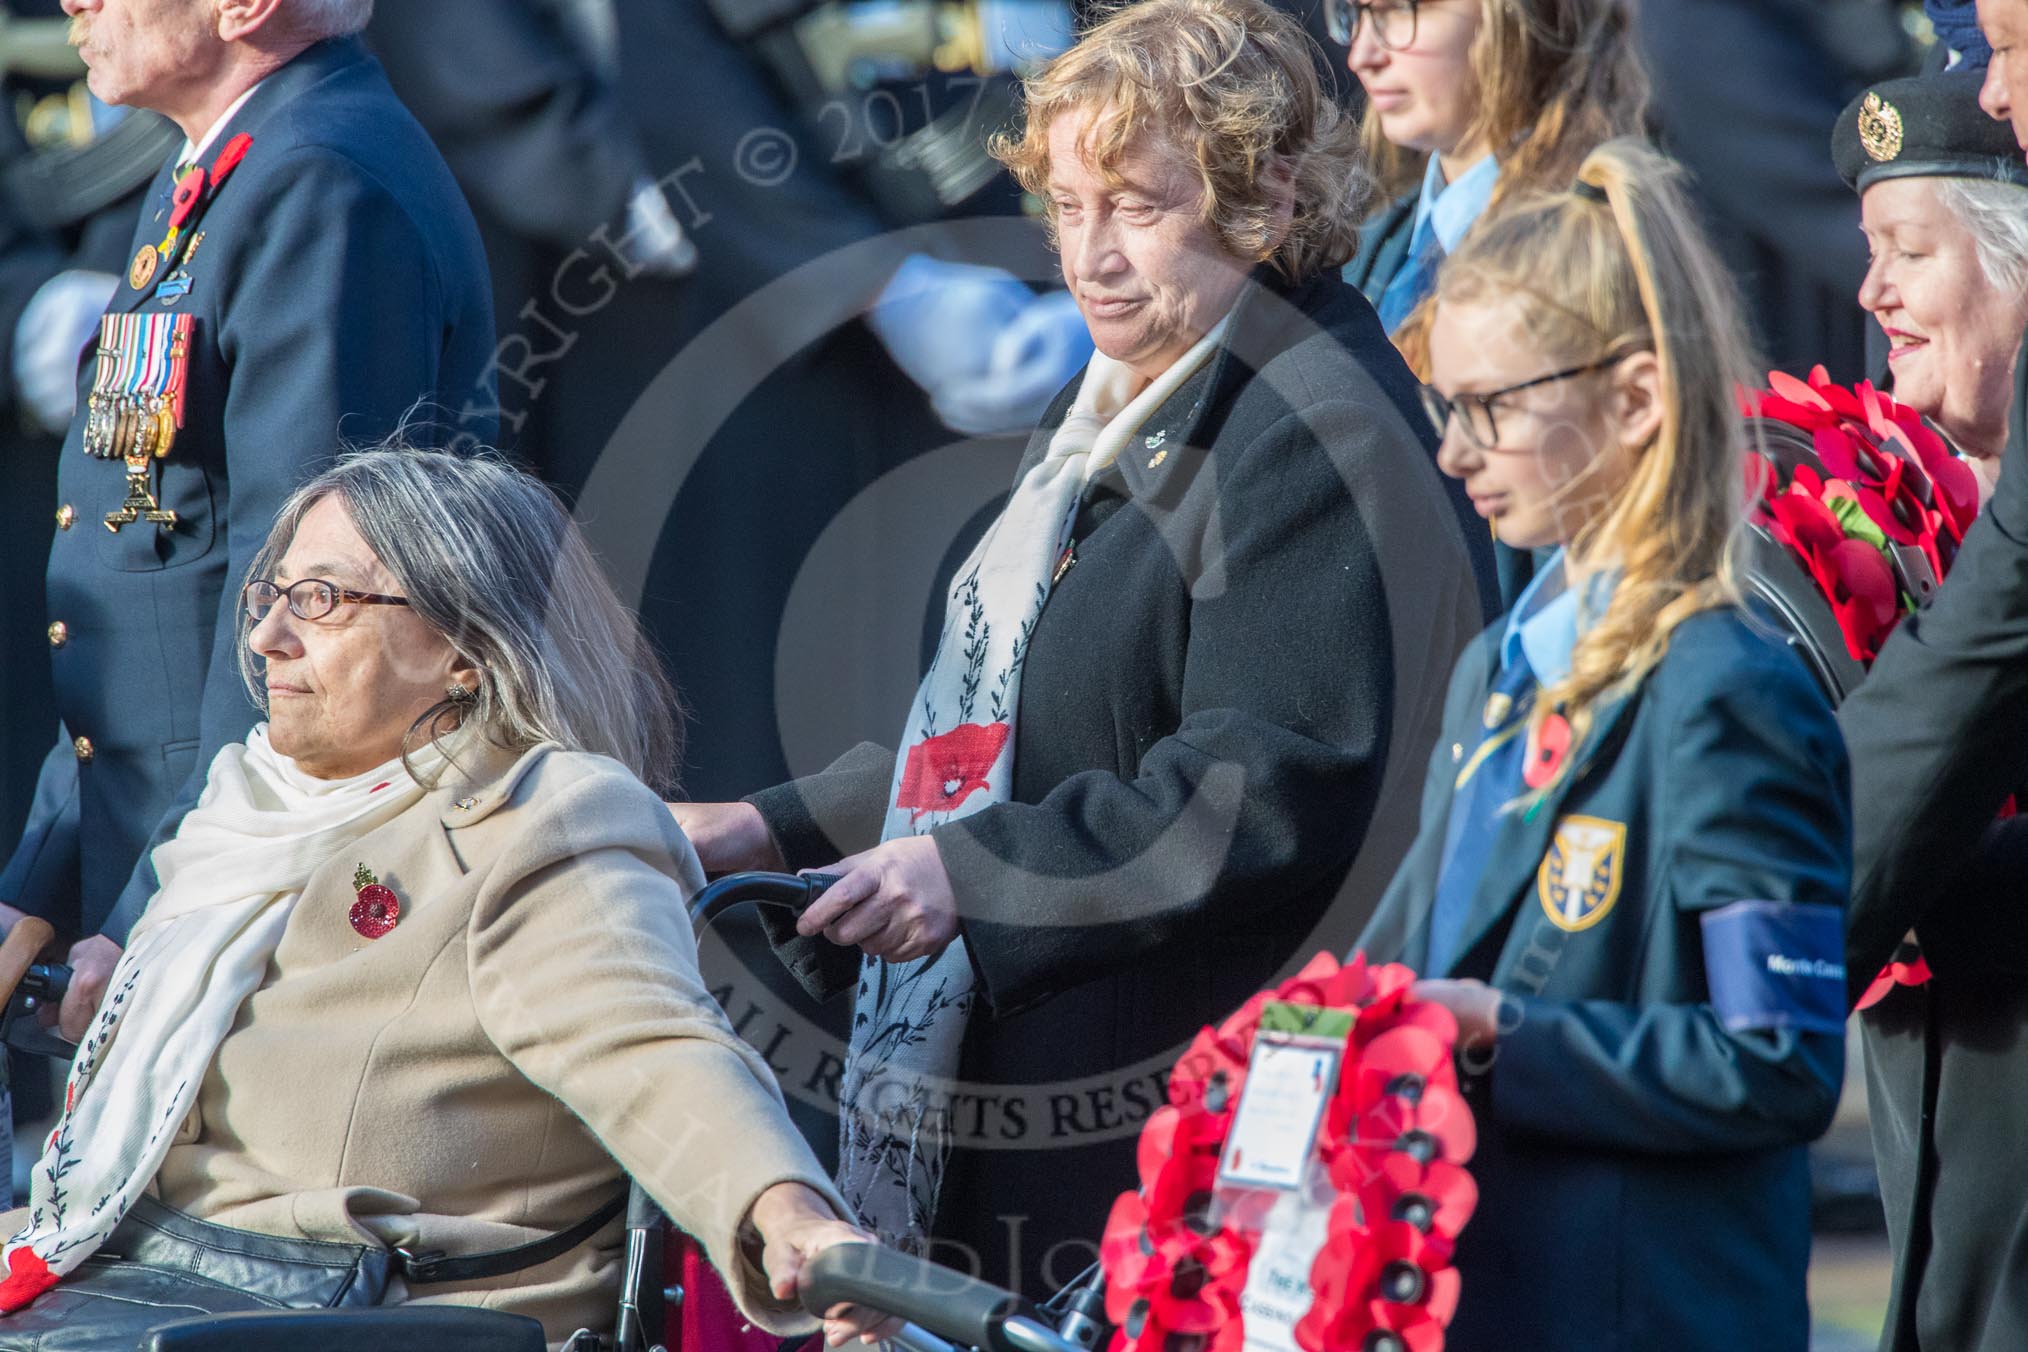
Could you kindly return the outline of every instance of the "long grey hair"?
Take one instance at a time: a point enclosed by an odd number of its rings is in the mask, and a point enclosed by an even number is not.
[[[357,531],[394,578],[416,614],[481,671],[475,701],[445,700],[424,713],[409,733],[435,738],[457,726],[476,727],[495,745],[517,750],[548,742],[617,759],[664,796],[674,795],[682,747],[681,717],[675,690],[635,615],[621,603],[562,502],[546,486],[492,454],[461,456],[392,442],[348,453],[289,497],[249,572],[249,579],[272,578],[304,515],[325,497],[338,497]],[[237,646],[241,673],[258,706],[267,709],[265,683],[249,641],[252,624],[243,617]]]

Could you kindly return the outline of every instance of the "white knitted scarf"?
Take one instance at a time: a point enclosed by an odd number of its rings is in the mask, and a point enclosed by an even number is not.
[[[153,1180],[244,1000],[258,988],[304,886],[314,870],[364,836],[414,806],[426,791],[398,759],[353,779],[315,780],[272,750],[264,725],[217,755],[198,805],[152,857],[161,886],[135,928],[70,1071],[62,1114],[34,1170],[27,1225],[0,1248],[7,1272],[0,1284],[0,1313],[21,1309],[95,1252]],[[419,773],[432,780],[446,759],[433,744],[409,756]]]

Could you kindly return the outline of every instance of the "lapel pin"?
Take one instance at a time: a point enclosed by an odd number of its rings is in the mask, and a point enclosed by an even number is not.
[[[1524,766],[1524,783],[1531,789],[1540,790],[1552,780],[1561,766],[1570,746],[1572,728],[1561,714],[1551,713],[1543,721],[1539,730],[1531,739]]]

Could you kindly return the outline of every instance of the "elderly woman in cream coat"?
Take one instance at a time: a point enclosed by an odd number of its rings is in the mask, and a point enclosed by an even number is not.
[[[732,1031],[700,979],[683,901],[703,880],[696,857],[645,780],[666,779],[679,752],[670,690],[562,508],[547,490],[500,463],[391,449],[349,456],[286,505],[247,583],[241,666],[269,720],[215,761],[201,805],[155,857],[162,882],[81,1045],[26,1211],[10,1216],[0,1303],[0,1349],[26,1348],[60,1325],[67,1347],[133,1348],[142,1329],[201,1311],[415,1302],[477,1304],[539,1318],[551,1343],[610,1325],[617,1291],[619,1222],[547,1262],[492,1279],[420,1284],[396,1253],[490,1254],[573,1228],[621,1193],[624,1168],[706,1249],[750,1317],[783,1333],[814,1327],[791,1304],[805,1261],[825,1246],[864,1239],[788,1119],[770,1070]],[[854,1310],[835,1310],[833,1339],[869,1329]]]

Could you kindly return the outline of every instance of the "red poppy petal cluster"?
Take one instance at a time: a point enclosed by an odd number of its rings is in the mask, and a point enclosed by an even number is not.
[[[1850,503],[1893,545],[1920,552],[1934,577],[1942,579],[1977,511],[1977,486],[1971,470],[1953,455],[1941,436],[1913,410],[1863,382],[1850,390],[1833,384],[1820,366],[1804,382],[1780,372],[1769,372],[1770,390],[1742,395],[1742,411],[1809,432],[1821,473],[1807,465],[1797,467],[1787,483],[1765,462],[1748,473],[1756,519],[1797,556],[1831,606],[1851,657],[1869,664],[1903,615],[1904,596],[1887,558],[1873,541],[1851,534],[1831,504]]]
[[[57,1284],[58,1280],[42,1257],[24,1243],[8,1255],[8,1271],[4,1280],[0,1280],[0,1313],[12,1313],[24,1308]]]
[[[1398,965],[1369,965],[1360,954],[1344,965],[1321,953],[1290,980],[1255,997],[1216,1028],[1203,1029],[1169,1078],[1169,1101],[1142,1128],[1137,1161],[1141,1188],[1116,1200],[1101,1248],[1115,1352],[1166,1352],[1177,1335],[1202,1352],[1236,1352],[1245,1342],[1239,1300],[1271,1195],[1215,1196],[1219,1158],[1239,1099],[1263,1010],[1271,1001],[1354,1011],[1354,1027],[1336,1089],[1327,1105],[1318,1149],[1338,1196],[1312,1275],[1312,1306],[1295,1332],[1305,1352],[1437,1352],[1456,1304],[1460,1281],[1449,1263],[1456,1237],[1476,1206],[1477,1189],[1464,1166],[1477,1142],[1472,1116],[1459,1092],[1453,1060],[1457,1023],[1443,1007],[1411,998],[1414,973]]]

